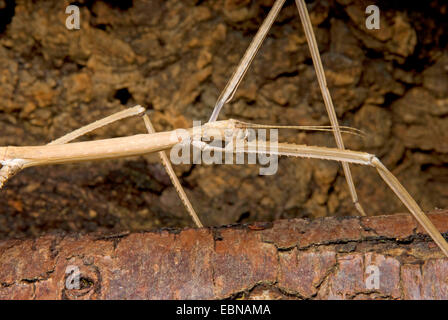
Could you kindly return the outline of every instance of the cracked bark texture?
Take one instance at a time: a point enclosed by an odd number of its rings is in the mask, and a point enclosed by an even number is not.
[[[257,223],[216,228],[159,230],[154,232],[91,235],[47,235],[37,239],[19,240],[5,240],[0,242],[0,298],[5,299],[225,299],[229,298],[256,299],[448,299],[448,260],[408,213],[386,216],[368,217],[324,218],[313,220],[300,219],[282,220],[271,223]],[[433,213],[428,216],[442,233],[448,233],[448,210]],[[379,289],[366,288],[367,268],[371,264],[379,269]],[[80,269],[80,288],[67,289],[68,269],[74,266]]]
[[[65,26],[67,0],[0,0],[0,145],[41,145],[83,125],[138,103],[153,110],[152,119],[158,131],[191,126],[193,120],[207,121],[218,96],[274,0],[219,0],[215,1],[141,0],[127,1],[85,0],[77,1],[81,11],[81,30],[69,31]],[[328,79],[328,83],[341,124],[357,127],[369,133],[366,139],[344,136],[347,148],[375,153],[393,172],[426,211],[448,207],[447,183],[448,179],[448,105],[447,5],[445,1],[377,1],[381,11],[381,30],[365,30],[365,7],[372,3],[360,0],[309,1],[308,7]],[[53,232],[143,231],[154,228],[193,226],[156,155],[122,160],[28,169],[13,178],[0,193],[0,239],[20,236],[35,237]],[[254,165],[184,165],[175,167],[187,194],[206,226],[215,226],[238,222],[271,221],[276,219],[352,215],[354,210],[340,165],[334,162],[280,158],[277,175],[258,176],[259,167]],[[329,125],[328,119],[294,1],[288,0],[231,103],[223,109],[222,117],[269,124],[296,125]],[[404,208],[372,168],[353,166],[353,174],[360,200],[369,215],[404,212]],[[98,139],[146,132],[141,119],[130,119],[87,135],[86,139]],[[280,131],[280,141],[312,145],[335,146],[332,134]]]

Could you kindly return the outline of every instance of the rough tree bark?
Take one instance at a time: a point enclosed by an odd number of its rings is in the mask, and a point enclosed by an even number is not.
[[[312,220],[297,219],[213,228],[177,230],[173,229],[139,233],[72,235],[48,235],[36,239],[0,241],[0,298],[5,299],[219,299],[227,298],[272,299],[448,299],[448,261],[408,213],[387,216],[367,217],[327,218]],[[366,289],[366,269],[370,264],[379,268],[379,289]],[[431,219],[442,233],[448,232],[448,210],[431,213]],[[68,266],[78,267],[81,274],[79,289],[67,289]]]

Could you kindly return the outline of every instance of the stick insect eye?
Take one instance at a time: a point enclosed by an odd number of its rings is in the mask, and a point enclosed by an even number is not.
[[[241,140],[247,140],[248,136],[249,138],[249,133],[247,129],[238,129],[237,132],[237,138]]]

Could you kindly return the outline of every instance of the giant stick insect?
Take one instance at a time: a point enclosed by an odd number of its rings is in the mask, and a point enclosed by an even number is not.
[[[203,226],[189,201],[176,176],[165,151],[179,144],[188,144],[207,152],[231,152],[236,154],[247,153],[260,153],[338,161],[342,164],[353,202],[360,214],[366,215],[358,199],[348,163],[365,165],[374,167],[382,178],[428,233],[448,258],[448,244],[426,215],[397,179],[381,162],[376,156],[368,153],[345,150],[341,133],[359,133],[356,129],[339,126],[330,94],[327,86],[323,68],[312,26],[304,0],[295,0],[310,50],[323,98],[332,127],[324,126],[264,126],[232,120],[216,121],[223,106],[231,100],[239,85],[283,5],[286,0],[276,0],[268,15],[262,24],[225,88],[219,97],[208,123],[202,126],[188,129],[181,134],[176,130],[156,133],[144,108],[137,106],[115,114],[74,131],[44,146],[21,147],[9,146],[0,148],[0,189],[7,180],[24,168],[42,165],[117,158],[158,152],[169,175],[187,210],[198,227]],[[321,130],[331,130],[334,134],[338,148],[330,148],[282,143],[276,143],[275,148],[255,139],[249,140],[246,134],[240,134],[250,128],[287,128]],[[143,115],[144,120],[148,133],[125,137],[93,141],[69,143],[73,140],[93,130],[119,120],[136,115]],[[224,137],[230,135],[235,142],[230,149],[206,143],[200,138],[212,136]]]

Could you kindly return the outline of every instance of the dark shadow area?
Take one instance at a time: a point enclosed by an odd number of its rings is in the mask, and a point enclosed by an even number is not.
[[[132,98],[132,96],[126,87],[121,89],[117,90],[114,96],[115,99],[119,100],[121,104],[126,105]]]
[[[0,2],[0,33],[3,33],[6,29],[9,24],[10,24],[15,13],[15,7],[16,5],[15,0],[6,0],[2,2]],[[3,3],[3,8],[2,6]]]

